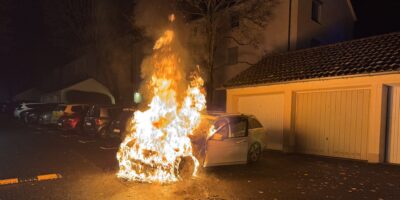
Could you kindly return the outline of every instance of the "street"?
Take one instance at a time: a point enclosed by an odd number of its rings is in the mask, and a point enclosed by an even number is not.
[[[125,182],[115,176],[118,167],[116,156],[118,144],[115,142],[89,138],[77,135],[61,133],[50,128],[30,127],[5,116],[0,116],[0,179],[31,177],[43,174],[55,173],[62,175],[62,179],[0,186],[0,200],[17,199],[386,199],[400,199],[400,166],[381,164],[370,164],[363,161],[348,160],[268,151],[264,153],[263,157],[257,164],[216,167],[201,170],[199,176],[173,184],[157,184]]]

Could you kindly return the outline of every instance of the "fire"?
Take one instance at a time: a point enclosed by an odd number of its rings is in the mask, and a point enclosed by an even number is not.
[[[166,183],[173,182],[180,180],[179,173],[179,166],[180,162],[183,157],[191,157],[195,165],[193,175],[196,174],[199,163],[193,154],[191,141],[189,137],[199,125],[201,120],[201,116],[200,112],[205,109],[206,102],[203,87],[204,82],[202,78],[195,73],[190,76],[191,80],[186,90],[183,94],[183,98],[178,98],[178,83],[182,82],[182,75],[179,70],[183,67],[179,56],[174,49],[173,42],[175,38],[175,34],[173,30],[166,30],[162,36],[157,40],[153,48],[153,54],[151,59],[154,70],[149,85],[153,96],[147,110],[143,111],[136,111],[132,120],[133,125],[131,131],[121,144],[117,157],[119,165],[118,177],[133,181]],[[169,16],[170,21],[174,20],[175,16]]]

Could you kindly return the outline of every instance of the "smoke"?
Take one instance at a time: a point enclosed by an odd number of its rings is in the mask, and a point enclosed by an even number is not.
[[[147,54],[143,60],[141,66],[141,77],[143,81],[139,91],[143,94],[144,101],[143,105],[147,105],[148,101],[151,99],[152,95],[149,89],[149,82],[154,71],[154,68],[152,62],[152,55],[154,42],[167,30],[174,30],[175,35],[172,47],[181,60],[180,66],[177,73],[182,74],[182,81],[179,82],[178,88],[178,97],[183,95],[179,95],[184,93],[188,84],[187,75],[196,69],[196,65],[188,53],[186,46],[188,43],[188,25],[184,22],[183,18],[174,8],[173,2],[172,4],[170,0],[154,0],[150,1],[146,0],[141,0],[137,2],[134,10],[135,26],[136,26],[143,30],[146,37],[151,39],[151,43],[147,44],[143,50]],[[175,14],[175,20],[171,23],[168,18],[170,14]]]

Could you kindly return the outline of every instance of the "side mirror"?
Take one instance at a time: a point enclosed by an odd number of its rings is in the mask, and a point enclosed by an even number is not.
[[[215,133],[212,137],[211,139],[213,140],[222,141],[224,139],[222,134],[218,133]]]

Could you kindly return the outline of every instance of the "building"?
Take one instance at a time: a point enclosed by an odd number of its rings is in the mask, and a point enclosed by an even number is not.
[[[92,78],[89,78],[82,81],[77,82],[73,84],[61,87],[53,91],[45,93],[41,95],[41,102],[46,103],[87,103],[91,104],[95,103],[100,104],[115,104],[115,99],[109,90],[109,89],[99,82]]]
[[[268,148],[272,149],[328,156],[365,160],[372,162],[381,162],[400,163],[400,32],[389,34],[334,44],[284,53],[278,53],[266,56],[256,64],[247,69],[229,81],[225,85],[227,92],[227,111],[253,114],[258,117],[269,132],[267,143]]]
[[[246,26],[245,13],[240,13],[240,8],[226,17],[227,25],[223,29],[228,39],[221,41],[217,50],[216,61],[217,69],[214,75],[215,82],[214,87],[221,88],[222,84],[246,69],[252,64],[257,63],[265,54],[290,51],[316,46],[334,43],[351,39],[353,31],[353,25],[356,17],[350,0],[270,0],[271,16],[267,18],[267,25],[260,30],[251,29],[247,27],[241,30],[241,26]],[[204,42],[196,42],[196,40],[201,40],[204,31],[200,30],[201,24],[201,19],[191,22],[192,30],[193,34],[192,38],[194,46],[204,46]],[[242,31],[254,31],[258,41],[256,45],[243,45],[234,40],[228,38],[233,37],[237,40],[246,41],[238,34]],[[216,95],[218,103],[220,104],[225,102],[225,90],[218,90]]]
[[[18,102],[39,102],[40,100],[40,96],[42,93],[43,92],[36,88],[32,88],[25,90],[19,93],[12,97],[12,100]]]

